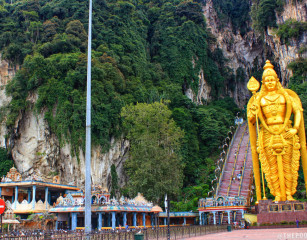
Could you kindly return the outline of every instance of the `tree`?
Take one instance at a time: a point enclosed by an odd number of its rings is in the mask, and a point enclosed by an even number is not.
[[[139,192],[143,193],[147,199],[157,203],[161,200],[166,193],[170,196],[177,196],[182,186],[183,175],[182,170],[182,165],[178,150],[180,146],[180,140],[184,134],[182,130],[177,126],[171,116],[171,112],[165,104],[161,102],[156,102],[152,104],[139,103],[136,105],[131,105],[123,108],[121,114],[124,119],[123,125],[128,132],[127,137],[130,141],[131,146],[129,159],[125,162],[126,172],[129,179],[127,188],[132,197]]]
[[[87,40],[87,34],[85,30],[83,25],[82,24],[79,20],[75,20],[68,23],[65,31],[67,34],[71,34],[75,36],[76,37],[80,38],[80,40],[85,41]]]
[[[115,198],[119,199],[119,191],[118,180],[118,176],[115,165],[113,163],[111,166],[111,197],[117,197]]]
[[[1,148],[0,146],[0,176],[6,175],[6,174],[10,169],[13,165],[13,162],[9,155],[8,156],[7,151],[5,148]]]
[[[277,7],[276,2],[275,0],[260,0],[257,15],[257,20],[259,24],[259,27],[263,29],[266,29],[266,27],[276,27],[276,19],[275,8]]]

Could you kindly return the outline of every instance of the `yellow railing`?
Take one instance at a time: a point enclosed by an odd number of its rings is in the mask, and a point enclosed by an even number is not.
[[[253,171],[251,171],[250,176],[250,180],[248,190],[249,188],[249,192],[247,198],[247,203],[250,204],[251,194],[251,186],[252,188],[254,178],[253,177]]]
[[[247,124],[246,124],[242,134],[238,145],[237,152],[234,163],[232,171],[230,178],[229,185],[227,190],[227,194],[226,196],[230,195],[229,194],[231,184],[232,180],[236,165],[237,160],[239,153],[239,152],[243,138],[247,127]]]
[[[246,146],[246,149],[244,159],[241,177],[241,179],[238,192],[238,196],[240,196],[242,186],[243,180],[245,174],[243,173],[245,173],[246,161],[248,153],[249,143],[250,143],[249,140]]]
[[[215,198],[219,190],[220,182],[222,178],[223,172],[224,174],[225,167],[228,161],[229,157],[229,152],[233,144],[233,142],[235,139],[237,132],[239,128],[238,126],[234,133],[232,137],[231,143],[230,144],[227,150],[227,151],[224,163],[222,169],[221,173],[220,171],[219,181],[217,183],[216,192],[215,190],[214,198]]]

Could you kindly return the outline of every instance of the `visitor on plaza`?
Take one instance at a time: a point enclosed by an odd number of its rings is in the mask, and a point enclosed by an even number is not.
[[[296,219],[296,225],[298,229],[299,227],[299,221],[300,220]]]

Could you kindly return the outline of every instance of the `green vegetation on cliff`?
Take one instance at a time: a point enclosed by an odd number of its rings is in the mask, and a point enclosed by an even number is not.
[[[0,177],[4,176],[10,169],[13,165],[13,161],[11,156],[10,156],[5,148],[0,147]]]
[[[212,0],[213,3],[217,12],[220,23],[220,28],[222,29],[229,21],[232,25],[233,31],[235,34],[238,30],[242,36],[243,35],[248,31],[249,24],[247,23],[250,22],[250,4],[248,0]]]
[[[282,42],[288,45],[289,45],[289,40],[292,38],[297,39],[303,35],[303,33],[307,31],[307,23],[305,22],[299,22],[292,19],[287,19],[284,24],[279,25],[278,28],[277,34],[280,38]]]
[[[253,27],[260,32],[264,30],[268,27],[275,27],[277,26],[276,22],[276,18],[275,11],[278,7],[282,7],[283,3],[279,3],[275,0],[253,0],[253,4],[251,10],[251,14],[253,22]]]
[[[127,186],[127,194],[134,194],[137,187],[143,190],[146,198],[156,200],[160,199],[163,191],[167,191],[175,198],[179,196],[181,186],[188,189],[197,184],[202,184],[203,192],[207,191],[214,168],[214,160],[218,152],[218,148],[234,118],[237,108],[230,98],[224,98],[224,86],[229,84],[236,77],[225,65],[226,61],[219,50],[211,54],[209,46],[216,41],[207,30],[200,1],[166,0],[162,1],[106,0],[93,1],[93,48],[92,71],[92,134],[93,144],[102,146],[102,151],[108,151],[111,138],[120,138],[125,131],[122,124],[121,112],[123,107],[143,106],[144,114],[150,114],[149,108],[161,101],[169,100],[168,111],[169,121],[175,121],[179,133],[183,133],[175,152],[165,164],[169,167],[175,160],[179,168],[176,174],[177,182],[168,190],[157,187],[159,193],[155,196],[140,186],[138,182],[129,175],[129,169],[140,166],[131,163],[141,161],[140,154],[132,149],[139,149],[142,133],[131,139],[132,158],[127,162],[127,173],[131,178],[131,185]],[[34,111],[38,114],[43,113],[52,133],[56,134],[61,144],[68,142],[72,144],[72,154],[78,156],[80,148],[84,148],[85,136],[85,104],[88,3],[78,0],[56,0],[52,1],[21,0],[17,1],[0,1],[0,49],[2,56],[13,66],[19,65],[20,69],[13,80],[9,83],[6,89],[8,95],[12,96],[12,100],[8,108],[7,125],[12,134],[16,120],[27,111]],[[184,95],[190,88],[197,96],[200,70],[211,89],[211,103],[207,106],[198,106]],[[148,176],[140,173],[139,181],[151,181]],[[138,122],[138,116],[131,115],[131,122]],[[114,194],[118,194],[117,186],[114,186]],[[116,172],[113,166],[113,179]],[[144,172],[149,171],[145,165]],[[207,99],[200,100],[209,103]],[[163,170],[158,168],[161,175]]]

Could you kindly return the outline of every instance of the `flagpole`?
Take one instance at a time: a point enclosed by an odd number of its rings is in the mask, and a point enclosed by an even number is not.
[[[92,0],[89,0],[89,14],[88,37],[88,47],[87,70],[87,90],[86,113],[86,139],[85,174],[85,233],[88,234],[91,232],[91,55],[92,21]]]
[[[165,208],[167,215],[167,240],[170,240],[170,216],[169,218],[170,210],[170,205],[169,207],[170,202],[168,198],[167,197],[167,193],[165,196]]]

